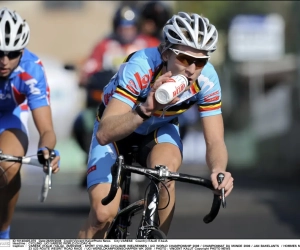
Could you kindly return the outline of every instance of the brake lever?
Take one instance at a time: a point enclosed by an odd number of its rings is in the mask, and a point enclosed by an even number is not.
[[[48,182],[49,189],[51,189],[52,181],[52,170],[50,158],[47,160],[48,168],[48,173],[49,177]]]
[[[222,188],[221,190],[222,204],[223,208],[226,208],[225,192],[225,188]],[[220,185],[224,179],[225,175],[223,173],[219,173],[217,176],[217,180]]]
[[[39,198],[40,202],[45,202],[46,198],[47,198],[49,189],[51,189],[52,169],[51,164],[50,166],[51,160],[47,158],[46,163],[48,166],[48,171],[49,172],[45,173],[43,181],[44,181],[43,184]]]

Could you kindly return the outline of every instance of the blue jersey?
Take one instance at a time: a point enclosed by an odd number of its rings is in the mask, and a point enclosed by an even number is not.
[[[28,109],[28,105],[31,110],[37,109],[36,108],[49,105],[49,88],[46,79],[43,66],[39,58],[29,50],[25,49],[22,57],[18,66],[11,74],[6,80],[0,79],[0,114],[2,113],[13,112],[16,107],[20,106],[24,109]]]
[[[162,62],[161,55],[157,48],[147,48],[133,53],[126,60],[120,67],[119,71],[115,75],[105,87],[104,92],[103,103],[106,106],[112,97],[122,101],[126,103],[133,108],[137,103],[145,101],[153,83],[160,74],[161,76]],[[154,112],[153,116],[138,127],[135,132],[141,134],[147,134],[167,123],[187,110],[194,104],[198,106],[200,117],[203,117],[221,114],[221,90],[218,76],[212,64],[211,63],[207,63],[196,81],[191,85],[190,89],[180,95],[180,99],[176,104],[167,106],[162,110]]]

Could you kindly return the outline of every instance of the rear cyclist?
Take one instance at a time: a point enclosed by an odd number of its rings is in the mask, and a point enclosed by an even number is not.
[[[4,154],[9,154],[19,156],[24,156],[28,148],[28,136],[27,121],[30,108],[37,129],[39,133],[40,138],[38,145],[38,157],[41,163],[45,160],[49,158],[50,154],[56,143],[56,136],[53,128],[51,112],[49,101],[49,87],[47,83],[43,66],[39,58],[34,54],[25,48],[29,42],[30,34],[29,26],[26,21],[22,19],[20,15],[6,8],[0,9],[0,148]],[[0,163],[0,239],[6,239],[10,237],[10,226],[21,186],[20,167],[20,163]],[[59,169],[58,166],[60,157],[58,153],[55,149],[56,156],[52,161],[53,173],[57,173]]]

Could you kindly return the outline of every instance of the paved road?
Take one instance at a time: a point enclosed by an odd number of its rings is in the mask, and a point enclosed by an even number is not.
[[[177,204],[173,222],[168,237],[173,238],[186,239],[190,238],[199,239],[286,239],[299,239],[300,233],[300,216],[299,209],[300,205],[299,196],[300,186],[294,183],[287,186],[280,185],[275,182],[265,182],[255,179],[242,180],[236,177],[235,184],[235,190],[227,200],[227,209],[221,209],[219,216],[213,223],[206,225],[201,220],[209,210],[212,196],[210,191],[186,184],[177,184]],[[42,173],[31,170],[23,174],[23,186],[11,229],[11,238],[76,238],[77,234],[89,211],[88,200],[86,192],[78,187],[80,174],[76,172],[63,172],[53,177],[53,187],[46,202],[42,204],[38,202],[37,198],[42,180]],[[202,174],[192,167],[184,167],[185,172]],[[134,229],[139,221],[136,219],[130,229],[131,237],[134,237]]]

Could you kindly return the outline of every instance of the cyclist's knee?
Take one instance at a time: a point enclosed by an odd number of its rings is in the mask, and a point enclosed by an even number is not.
[[[117,194],[115,200],[113,200],[110,204],[106,205],[107,206],[102,205],[101,200],[106,196],[109,191],[110,187],[110,184],[100,184],[90,187],[88,191],[90,198],[91,208],[89,216],[89,222],[90,226],[99,230],[100,230],[110,223],[113,220],[117,213],[118,209],[119,202],[115,202],[120,198],[120,194]]]
[[[116,214],[116,213],[111,212],[114,210],[112,209],[108,209],[108,207],[106,207],[99,205],[95,205],[97,206],[93,207],[90,213],[90,226],[93,228],[101,229],[109,225],[114,218]]]
[[[22,156],[26,153],[28,145],[28,139],[26,133],[18,129],[9,129],[0,134],[0,148],[4,154],[9,154],[17,156]],[[1,162],[0,167],[0,188],[7,187],[11,183],[14,187],[16,184],[16,187],[20,186],[20,173],[19,173],[21,165],[18,163],[5,162]]]
[[[21,187],[21,180],[20,171],[14,172],[16,171],[9,171],[0,166],[0,197],[6,197],[8,199],[12,198],[14,195],[18,193]],[[7,192],[10,194],[9,196],[7,193]]]
[[[163,165],[167,166],[170,171],[174,172],[178,171],[182,161],[182,156],[180,151],[178,147],[169,143],[162,143],[154,146],[147,158],[147,166],[152,168],[156,165]],[[163,154],[160,152],[164,152]]]
[[[169,181],[168,183],[168,181],[164,183],[166,185],[161,184],[160,195],[161,198],[166,198],[166,197],[168,198],[170,193],[176,192],[175,191],[175,181]]]

